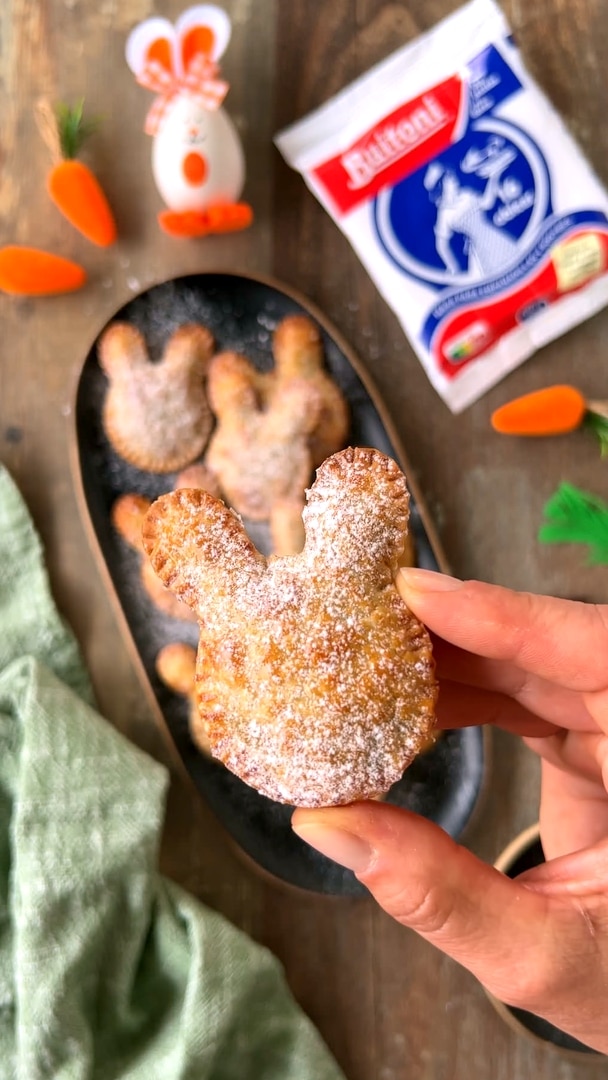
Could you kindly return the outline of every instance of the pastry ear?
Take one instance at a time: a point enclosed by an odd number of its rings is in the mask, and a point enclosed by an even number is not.
[[[219,499],[221,498],[221,491],[218,478],[208,465],[203,462],[197,462],[183,469],[178,475],[173,486],[174,490],[182,488],[199,488],[206,491],[211,495]]]
[[[346,569],[356,562],[359,574],[367,566],[376,573],[379,564],[387,567],[387,584],[396,571],[398,559],[404,547],[409,515],[409,498],[404,477],[395,460],[372,448],[351,447],[328,458],[317,471],[316,480],[307,494],[307,503],[303,515],[306,537],[306,552],[315,560],[331,559],[331,565]]]
[[[117,531],[126,542],[141,554],[142,548],[142,525],[144,517],[151,505],[150,500],[144,496],[134,493],[125,493],[117,498],[112,507],[111,514],[112,523]]]
[[[155,665],[156,672],[163,683],[174,692],[187,696],[192,695],[195,689],[196,655],[196,650],[188,644],[180,642],[171,642],[163,647],[156,656]]]
[[[319,391],[308,380],[295,378],[283,385],[279,384],[272,399],[272,408],[268,413],[268,421],[276,435],[287,439],[311,434],[317,425],[322,407],[322,400]]]
[[[281,376],[309,376],[323,370],[323,347],[320,333],[316,325],[307,316],[295,314],[285,317],[275,330],[273,337],[273,351],[277,373]]]
[[[146,345],[142,335],[137,328],[128,323],[117,322],[110,325],[103,333],[98,344],[98,356],[100,365],[107,376],[111,379],[119,375],[122,370],[144,367],[149,361]]]
[[[246,357],[235,352],[226,351],[216,355],[209,366],[207,390],[210,405],[219,420],[223,422],[238,420],[259,410],[258,394],[256,388],[258,373]]]
[[[159,67],[168,75],[175,76],[177,71],[177,61],[175,39],[175,32],[172,24],[166,18],[154,17],[144,21],[135,27],[127,39],[126,48],[126,59],[128,65],[137,78],[141,76],[145,69],[151,65]]]
[[[231,25],[229,17],[224,10],[211,4],[201,4],[190,8],[183,12],[176,22],[175,28],[183,71],[187,73],[195,60],[201,56],[215,62],[222,56],[229,42],[231,34]]]
[[[266,560],[257,550],[247,535],[239,518],[221,502],[200,489],[181,489],[164,495],[154,502],[144,519],[142,533],[143,546],[156,573],[167,587],[178,596],[198,615],[204,615],[207,597],[214,594],[214,607],[229,619],[235,590],[243,588],[266,571]]]
[[[204,326],[197,324],[185,324],[180,327],[171,336],[164,347],[162,362],[166,368],[177,373],[187,373],[192,371],[197,375],[204,375],[213,354],[214,342],[211,332]]]

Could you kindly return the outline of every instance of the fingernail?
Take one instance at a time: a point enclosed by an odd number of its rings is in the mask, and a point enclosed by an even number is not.
[[[369,845],[358,837],[343,830],[321,825],[304,823],[300,825],[294,825],[293,830],[301,839],[324,855],[356,873],[361,873],[369,866],[373,853]]]
[[[454,591],[463,587],[464,581],[440,572],[415,568],[401,568],[400,573],[402,581],[407,587],[419,592],[443,592]]]

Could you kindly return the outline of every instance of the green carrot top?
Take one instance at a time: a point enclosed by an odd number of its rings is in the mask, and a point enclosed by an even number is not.
[[[77,157],[83,144],[98,126],[97,121],[84,119],[84,99],[82,98],[72,106],[64,103],[58,103],[55,107],[55,116],[57,127],[57,132],[61,149],[61,154],[64,159],[72,159]]]
[[[538,537],[541,542],[550,543],[581,543],[589,546],[589,563],[597,565],[608,564],[608,505],[600,498],[569,483],[562,483],[544,507],[545,522],[540,528]]]

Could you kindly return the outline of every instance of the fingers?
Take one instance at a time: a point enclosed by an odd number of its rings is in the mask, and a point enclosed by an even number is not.
[[[531,713],[516,701],[502,694],[443,679],[440,679],[440,691],[436,711],[438,728],[450,729],[489,724],[518,735],[539,739],[558,732],[559,728]]]
[[[583,694],[583,700],[584,704],[596,726],[608,734],[608,690],[602,689],[592,693]],[[608,774],[606,778],[608,781]]]
[[[386,804],[369,803],[317,811],[301,810],[295,812],[292,826],[302,838],[330,857],[352,869],[387,912],[470,970],[496,997],[511,1005],[532,1011],[593,1047],[608,1052],[606,1025],[606,973],[608,969],[607,906],[608,844],[598,852],[569,856],[551,880],[551,866],[541,867],[513,881],[481,862],[430,822]],[[579,890],[576,876],[580,874],[584,885]]]
[[[491,991],[504,999],[512,994],[520,957],[538,948],[546,934],[546,904],[542,895],[530,892],[482,862],[429,821],[385,804],[368,803],[319,811],[296,810],[292,824],[298,835],[318,850],[352,869],[388,914],[415,931],[473,972]]]
[[[585,701],[584,695],[522,670],[507,661],[494,660],[473,654],[433,636],[433,649],[438,675],[442,688],[448,683],[460,683],[464,686],[499,693],[504,701],[510,698],[519,703],[523,711],[522,715],[536,716],[554,726],[583,731],[596,730],[596,723]],[[518,731],[517,726],[508,729]]]
[[[583,775],[564,770],[561,762],[543,758],[540,812],[540,822],[545,858],[551,860],[591,846],[608,837],[608,801],[601,778],[600,765],[591,760]],[[545,751],[545,743],[551,744],[552,740],[543,740],[540,749]],[[576,755],[577,761],[581,755],[577,749]]]
[[[525,736],[526,744],[545,761],[563,774],[567,773],[602,785],[602,768],[606,759],[607,741],[606,736],[599,732],[582,734],[558,730],[558,732],[544,738]]]
[[[547,896],[557,896],[572,895],[580,899],[605,892],[608,879],[608,840],[604,839],[594,844],[577,849],[573,852],[552,859],[519,876],[518,881],[533,891],[541,892]],[[543,846],[546,850],[545,838],[543,835]]]
[[[605,658],[608,653],[608,607],[517,592],[475,581],[461,582],[443,575],[417,569],[400,569],[395,582],[403,599],[413,612],[437,635],[469,652],[497,660],[508,661],[525,671],[574,690],[587,692],[601,690],[608,686],[608,673]]]

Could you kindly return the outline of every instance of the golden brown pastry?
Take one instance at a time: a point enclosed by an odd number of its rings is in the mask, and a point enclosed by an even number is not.
[[[399,567],[412,567],[416,566],[416,550],[415,539],[412,531],[409,529],[406,539],[403,551],[399,559]]]
[[[213,337],[208,329],[196,324],[182,326],[170,338],[159,363],[151,363],[142,334],[131,324],[118,322],[109,326],[100,339],[98,350],[99,362],[110,382],[103,409],[103,425],[108,438],[117,453],[131,464],[143,470],[162,473],[175,471],[189,464],[202,452],[208,441],[213,422],[206,396],[204,381],[208,364],[213,351]]]
[[[151,504],[149,499],[137,493],[126,493],[115,500],[111,513],[111,520],[116,530],[133,549],[143,556],[141,568],[141,578],[143,586],[153,603],[168,616],[194,622],[194,616],[190,608],[165,587],[153,570],[143,550],[142,533],[143,519]],[[203,463],[197,463],[188,467],[177,476],[174,485],[174,490],[181,488],[203,488],[216,497],[220,495],[216,479]]]
[[[191,621],[195,618],[191,609],[167,588],[155,573],[143,552],[142,531],[142,523],[150,505],[150,500],[143,496],[133,493],[128,493],[119,497],[112,506],[111,515],[112,523],[117,531],[130,546],[143,557],[141,564],[141,582],[151,601],[165,614],[173,618]]]
[[[221,498],[221,492],[217,478],[203,462],[199,462],[191,465],[179,473],[173,486],[175,490],[182,488],[200,488],[217,498]]]
[[[295,555],[302,551],[305,541],[305,533],[303,520],[304,498],[302,494],[299,498],[285,498],[276,501],[272,507],[270,521],[270,531],[273,555],[281,556]]]
[[[272,401],[266,405],[259,395],[259,373],[246,357],[233,352],[225,352],[214,356],[209,369],[208,380],[209,401],[218,421],[205,456],[205,463],[215,476],[226,499],[238,513],[254,521],[270,521],[274,504],[286,499],[304,506],[304,492],[312,473],[312,460],[307,438],[318,420],[320,405],[319,392],[305,380],[292,380],[273,394]]]
[[[210,755],[208,740],[200,722],[195,691],[196,651],[193,647],[185,643],[175,642],[163,647],[157,655],[155,663],[156,672],[163,683],[175,693],[183,696],[187,699],[189,710],[190,728],[198,746],[205,754]]]
[[[316,425],[310,434],[309,440],[314,466],[319,466],[325,459],[343,448],[347,439],[349,426],[349,410],[344,396],[325,368],[321,336],[318,328],[307,316],[294,314],[284,318],[278,326],[273,336],[273,350],[276,368],[268,374],[267,395],[275,392],[272,387],[280,388],[293,379],[304,379],[317,389],[321,399],[321,405]]]
[[[196,612],[201,629],[197,665],[197,696],[200,721],[214,756],[259,792],[277,801],[309,807],[342,804],[383,794],[402,774],[432,732],[437,691],[429,635],[399,598],[393,579],[408,527],[408,496],[404,477],[395,461],[372,449],[350,448],[328,459],[318,471],[304,513],[306,540],[302,553],[288,558],[264,558],[249,540],[236,514],[203,491],[182,490],[160,497],[147,513],[143,528],[143,544],[158,575]]]

